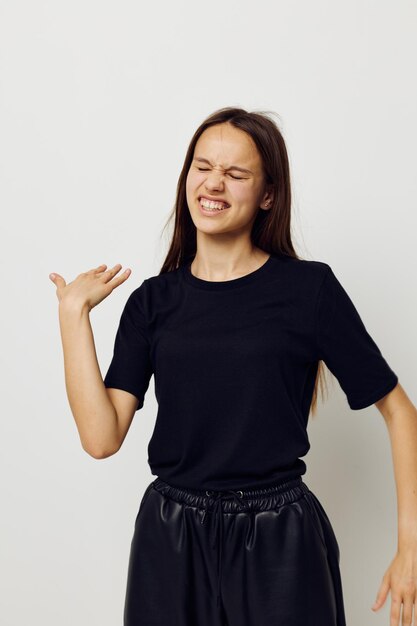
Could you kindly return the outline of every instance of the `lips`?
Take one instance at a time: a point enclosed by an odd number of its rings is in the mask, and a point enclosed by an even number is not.
[[[228,208],[231,206],[228,202],[221,198],[211,198],[207,196],[201,195],[198,198],[199,202],[202,199],[204,199],[208,201],[222,203]]]

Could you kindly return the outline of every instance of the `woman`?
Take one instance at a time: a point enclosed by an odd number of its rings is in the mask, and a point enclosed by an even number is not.
[[[301,458],[310,450],[306,429],[309,415],[315,413],[319,383],[324,374],[323,361],[337,378],[352,409],[361,409],[375,402],[386,417],[406,394],[399,390],[398,378],[373,341],[348,295],[327,263],[300,259],[293,249],[290,232],[291,193],[288,157],[281,132],[267,115],[228,107],[215,112],[200,125],[190,143],[178,184],[173,238],[160,274],[144,280],[128,297],[116,335],[112,360],[103,381],[97,361],[87,313],[130,276],[130,269],[120,275],[120,263],[108,271],[105,264],[80,275],[68,286],[60,275],[50,275],[57,287],[68,397],[84,449],[98,459],[119,451],[136,411],[141,408],[153,373],[159,412],[148,448],[150,469],[156,477],[146,488],[136,518],[130,556],[124,617],[124,626],[196,626],[345,625],[338,543],[326,512],[302,478],[307,466]]]

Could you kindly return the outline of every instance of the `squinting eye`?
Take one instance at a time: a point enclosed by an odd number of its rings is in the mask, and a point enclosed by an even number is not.
[[[235,179],[239,180],[243,179],[243,177],[239,177],[233,176],[231,173],[230,176]],[[210,171],[206,168],[202,168],[198,167],[197,169],[200,171]]]

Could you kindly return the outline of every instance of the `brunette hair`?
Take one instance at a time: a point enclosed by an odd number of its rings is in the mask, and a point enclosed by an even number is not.
[[[186,180],[194,155],[195,146],[199,138],[206,129],[212,126],[227,123],[247,133],[255,143],[262,162],[265,182],[273,192],[272,207],[268,210],[258,210],[251,232],[251,239],[254,245],[268,253],[284,254],[294,258],[300,258],[295,251],[291,238],[291,189],[289,159],[283,136],[275,122],[268,116],[268,112],[261,111],[249,112],[241,108],[225,107],[215,111],[203,121],[192,136],[178,181],[175,202],[164,228],[174,219],[173,233],[167,254],[159,274],[174,270],[183,265],[191,263],[196,253],[196,230],[190,214],[186,198]],[[319,361],[310,410],[313,417],[316,412],[319,388],[323,400],[327,384],[323,360]]]

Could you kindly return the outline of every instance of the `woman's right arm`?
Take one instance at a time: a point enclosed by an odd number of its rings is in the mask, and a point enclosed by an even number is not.
[[[105,458],[117,452],[121,445],[134,415],[137,404],[137,398],[131,394],[118,390],[113,393],[108,392],[104,384],[97,358],[93,334],[89,314],[92,308],[112,291],[114,287],[124,282],[130,273],[110,280],[121,268],[119,264],[107,272],[103,272],[104,265],[79,275],[76,280],[67,285],[62,277],[57,274],[50,274],[51,279],[56,284],[59,301],[59,323],[63,350],[66,390],[70,406],[78,431],[83,449],[94,458]]]

